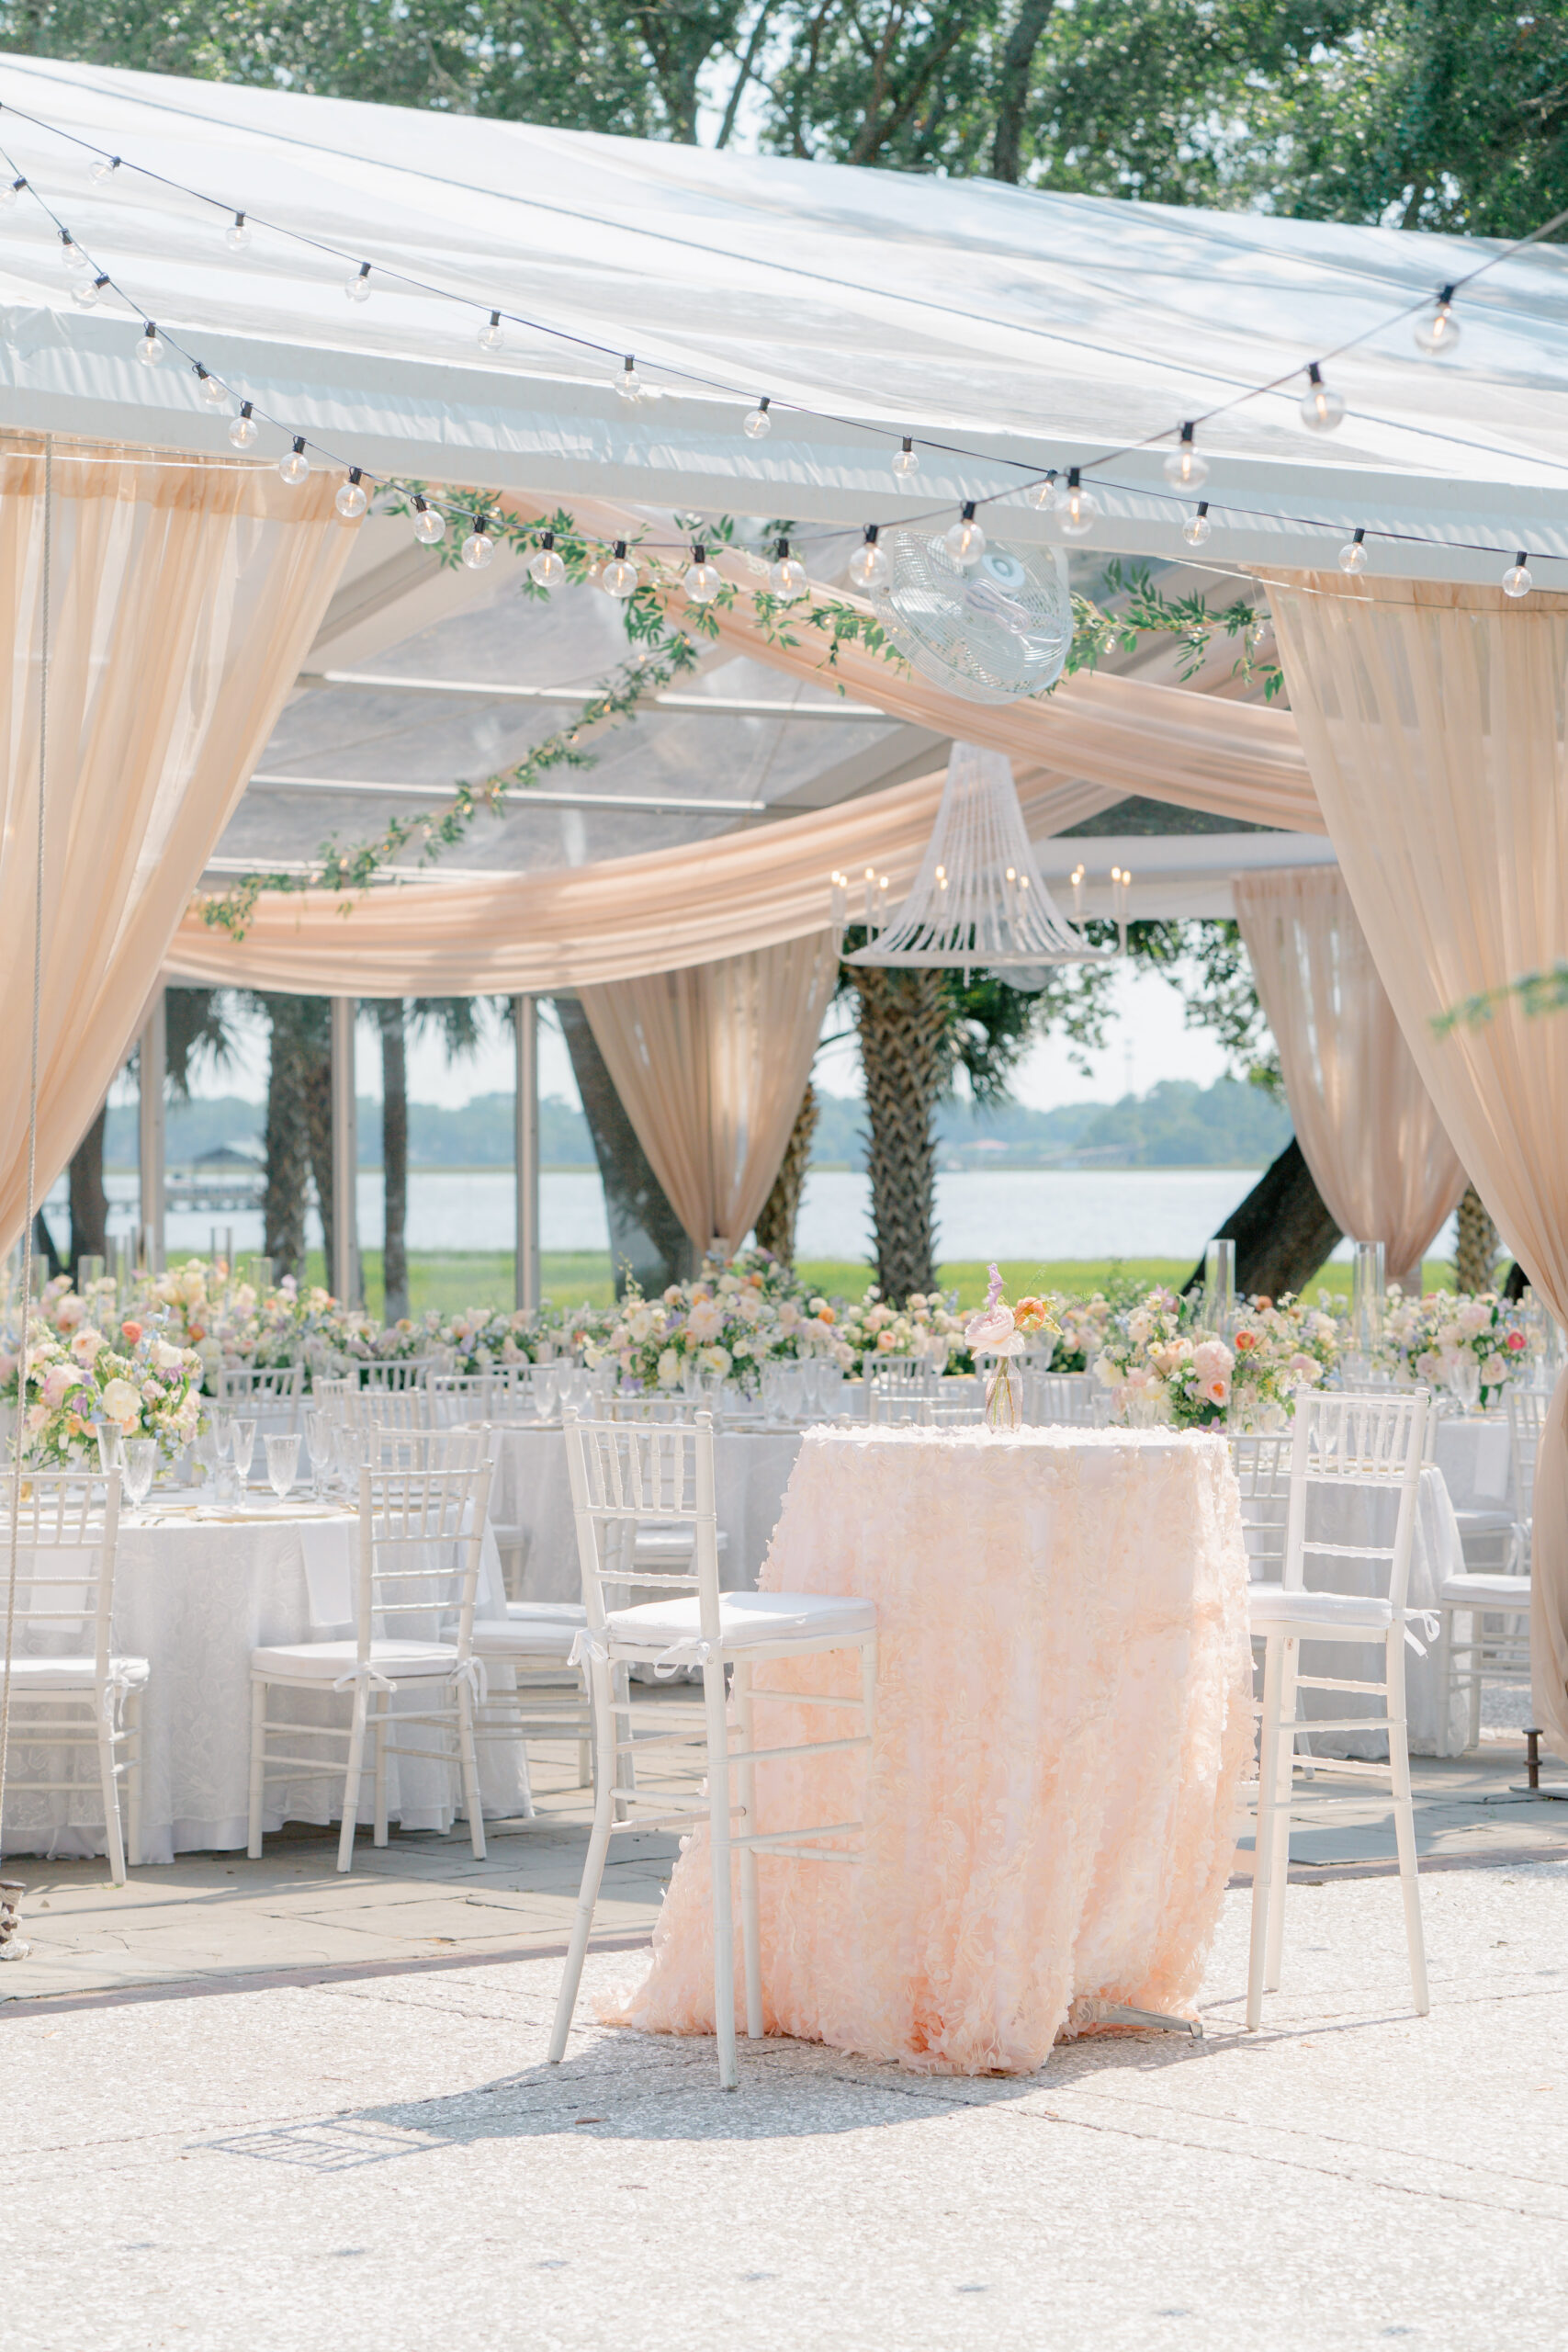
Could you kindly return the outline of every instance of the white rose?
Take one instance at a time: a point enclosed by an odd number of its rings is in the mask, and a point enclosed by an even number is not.
[[[673,1347],[666,1347],[658,1358],[657,1375],[660,1385],[671,1389],[679,1385],[682,1374],[682,1360],[679,1352]]]
[[[135,1388],[125,1379],[117,1377],[107,1384],[102,1396],[102,1405],[107,1417],[125,1432],[139,1426],[141,1419],[141,1400]]]

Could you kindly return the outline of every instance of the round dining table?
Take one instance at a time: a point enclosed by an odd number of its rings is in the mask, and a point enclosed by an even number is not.
[[[145,1507],[121,1513],[112,1620],[117,1654],[146,1657],[152,1669],[141,1700],[142,1863],[167,1863],[180,1851],[243,1849],[247,1841],[251,1652],[259,1645],[352,1636],[355,1513],[335,1504],[258,1495],[239,1505],[204,1501],[188,1490],[153,1491]],[[96,1756],[86,1750],[75,1769],[82,1793],[10,1793],[6,1803],[4,1851],[62,1858],[102,1854],[104,1833]],[[433,1752],[429,1762],[406,1755],[389,1758],[389,1813],[404,1829],[448,1830],[459,1807],[456,1769]],[[343,1747],[336,1743],[337,1771],[269,1792],[263,1826],[276,1831],[285,1819],[324,1826],[341,1817]],[[479,1748],[484,1813],[503,1818],[522,1811],[525,1783],[521,1750],[507,1742],[486,1740]],[[333,1695],[278,1689],[271,1706],[302,1724],[346,1721],[346,1702]],[[505,1615],[499,1555],[487,1532],[475,1617]],[[62,1751],[39,1750],[33,1770],[23,1736],[13,1731],[13,1777],[62,1776]],[[440,1735],[423,1725],[401,1736],[409,1746],[434,1746]]]
[[[810,1823],[863,1820],[852,1866],[760,1856],[762,1987],[767,2029],[932,2073],[1032,2072],[1063,2030],[1095,2022],[1094,2003],[1190,2014],[1233,1864],[1237,1793],[1253,1739],[1247,1563],[1236,1484],[1224,1438],[1156,1430],[864,1428],[807,1430],[761,1579],[763,1589],[852,1595],[874,1602],[879,1633],[872,1751],[757,1766],[757,1825],[766,1833]],[[612,2016],[648,2030],[711,2032],[714,1997],[706,1831],[699,1826],[676,1864],[645,1982]],[[850,1693],[859,1667],[851,1653],[758,1666],[757,1687]],[[774,1704],[769,1739],[820,1737],[820,1717]]]

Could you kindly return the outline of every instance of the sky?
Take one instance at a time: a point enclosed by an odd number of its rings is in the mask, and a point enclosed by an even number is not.
[[[1162,1079],[1189,1079],[1204,1087],[1225,1073],[1225,1057],[1209,1033],[1186,1029],[1177,992],[1145,968],[1117,974],[1118,1010],[1105,1052],[1095,1059],[1087,1078],[1073,1068],[1062,1041],[1040,1040],[1014,1075],[1013,1092],[1018,1101],[1038,1110],[1082,1101],[1113,1101],[1129,1091],[1141,1094]],[[488,1020],[484,1043],[474,1057],[449,1064],[438,1038],[413,1039],[409,1048],[409,1087],[412,1099],[456,1108],[478,1094],[513,1090],[514,1053],[510,1031]],[[265,1097],[267,1057],[265,1025],[258,1020],[246,1024],[236,1061],[229,1069],[203,1071],[192,1090],[202,1096],[237,1094],[254,1101]],[[567,1049],[547,1005],[540,1024],[540,1092],[573,1102],[577,1096]],[[817,1083],[834,1094],[858,1095],[862,1091],[857,1046],[851,1034],[824,1047],[818,1057]],[[374,1035],[362,1023],[357,1047],[358,1093],[380,1097],[380,1051]]]

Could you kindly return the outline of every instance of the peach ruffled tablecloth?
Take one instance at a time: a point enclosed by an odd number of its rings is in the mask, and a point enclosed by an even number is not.
[[[880,1620],[876,1732],[866,1798],[865,1859],[857,1867],[760,1859],[762,1973],[767,2029],[931,2073],[1036,2070],[1086,1996],[1171,2013],[1190,2010],[1233,1862],[1235,1792],[1253,1742],[1246,1562],[1235,1484],[1223,1439],[1171,1433],[1030,1428],[1017,1431],[818,1429],[805,1437],[761,1585],[873,1599]],[[609,2021],[681,2034],[713,2030],[706,1829],[685,1842],[657,1929],[650,1974]],[[867,1765],[853,1755],[757,1768],[760,1828],[856,1818]],[[857,1668],[848,1657],[778,1662],[758,1674],[758,1687],[852,1690]],[[759,1709],[758,1745],[826,1735],[824,1717],[776,1705]]]

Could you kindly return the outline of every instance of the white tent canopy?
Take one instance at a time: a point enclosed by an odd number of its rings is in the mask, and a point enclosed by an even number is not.
[[[271,422],[260,447],[276,455],[292,431],[366,472],[763,514],[840,527],[1002,492],[1036,473],[1162,436],[1098,473],[1099,547],[1176,557],[1190,502],[1166,491],[1160,461],[1182,419],[1224,410],[1199,435],[1211,461],[1216,562],[1321,564],[1352,526],[1368,527],[1377,566],[1409,575],[1494,582],[1517,546],[1568,561],[1568,257],[1542,247],[1509,258],[1462,296],[1463,347],[1443,364],[1418,358],[1405,311],[1497,249],[1389,231],[1190,211],[710,152],[15,57],[0,62],[0,144],[118,295],[85,314],[73,308],[57,229],[29,190],[6,215],[0,241],[0,398],[10,424],[222,454],[228,409],[214,414],[182,361],[144,369],[133,350],[148,317]],[[1296,413],[1305,363],[1316,357],[1349,408],[1337,435],[1308,435]],[[886,458],[898,433],[927,438],[914,498],[897,495]],[[626,352],[662,399],[629,408],[613,388]],[[740,415],[762,393],[774,402],[771,436],[746,439]],[[491,308],[507,314],[507,347],[489,357],[475,338]],[[1050,521],[1013,498],[1009,536],[1046,537]],[[223,235],[231,210],[252,217],[253,243],[235,253]],[[351,305],[343,286],[362,261],[372,265],[371,299]],[[88,178],[94,151],[125,159],[106,185]],[[1277,391],[1227,405],[1277,378]]]

